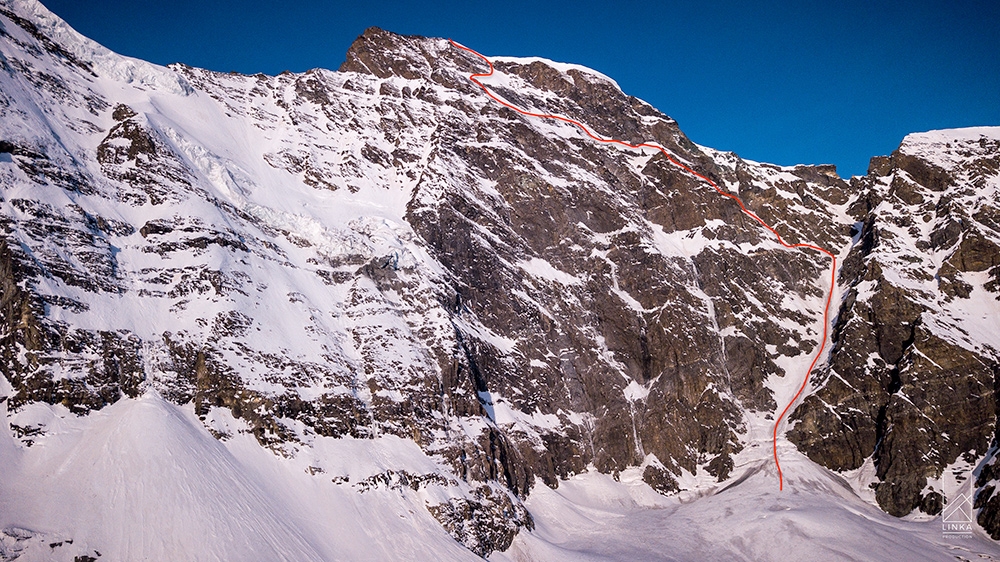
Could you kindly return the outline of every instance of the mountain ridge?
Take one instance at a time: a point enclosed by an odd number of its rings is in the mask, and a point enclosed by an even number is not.
[[[506,550],[535,524],[524,503],[539,482],[554,487],[588,471],[617,475],[639,471],[639,481],[669,495],[720,489],[761,458],[774,413],[820,336],[812,303],[820,298],[821,263],[774,248],[746,219],[658,157],[598,147],[561,126],[527,122],[479,95],[465,77],[481,65],[441,40],[399,36],[372,27],[353,44],[339,73],[321,70],[275,76],[222,74],[179,65],[164,68],[106,53],[81,39],[35,2],[4,3],[4,149],[3,345],[8,426],[25,459],[38,444],[59,439],[47,410],[83,415],[152,393],[185,408],[223,443],[245,433],[291,463],[313,456],[312,475],[331,474],[337,462],[319,452],[329,440],[411,440],[439,468],[414,473],[410,452],[374,473],[335,474],[331,486],[382,486],[421,496],[425,515],[478,555]],[[638,142],[653,139],[727,189],[738,193],[791,241],[816,240],[846,257],[838,279],[841,310],[834,325],[834,347],[789,436],[811,459],[844,472],[877,463],[874,501],[893,514],[939,511],[946,498],[940,478],[964,454],[981,481],[980,525],[991,533],[990,444],[997,414],[984,391],[958,421],[943,414],[947,393],[909,390],[965,382],[981,389],[996,377],[995,324],[941,307],[967,301],[994,311],[996,227],[987,194],[996,188],[994,130],[918,136],[848,184],[826,167],[774,167],[696,146],[666,115],[578,68],[499,58],[496,92],[520,105],[578,118],[603,134]],[[903,423],[916,396],[923,396],[934,439]],[[906,250],[903,238],[935,250],[930,259]],[[898,314],[911,326],[914,310],[923,321],[909,333],[900,333]],[[930,212],[925,231],[899,225]],[[933,295],[914,263],[935,271]],[[959,204],[940,200],[956,184]],[[926,462],[920,447],[941,452]],[[860,398],[878,408],[856,408]]]

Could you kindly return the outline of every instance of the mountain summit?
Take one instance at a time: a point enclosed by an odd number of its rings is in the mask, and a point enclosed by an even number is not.
[[[605,137],[656,144],[742,201],[790,243],[816,243],[839,256],[829,341],[803,398],[776,434],[787,486],[779,493],[771,443],[774,420],[798,389],[822,338],[830,260],[815,252],[786,249],[737,205],[657,152],[597,144],[572,125],[527,117],[498,104],[468,79],[484,62],[446,41],[369,29],[354,42],[340,71],[245,75],[147,63],[117,55],[79,35],[34,0],[0,0],[0,398],[0,559],[202,559],[251,560],[406,559],[521,559],[870,557],[930,560],[953,555],[934,518],[957,498],[976,498],[966,551],[999,554],[1000,498],[995,495],[1000,311],[1000,127],[911,134],[891,156],[873,158],[868,175],[842,180],[832,166],[775,167],[697,145],[667,116],[588,68],[538,59],[491,58],[497,73],[483,81],[496,95],[533,112],[566,115]]]

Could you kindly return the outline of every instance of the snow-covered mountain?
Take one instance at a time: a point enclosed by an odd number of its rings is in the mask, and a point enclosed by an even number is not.
[[[537,59],[493,58],[498,72],[483,82],[517,107],[576,118],[598,134],[634,143],[653,142],[741,199],[787,241],[817,244],[839,256],[828,346],[790,422],[778,426],[785,489],[779,492],[771,440],[774,420],[798,389],[821,340],[831,261],[819,252],[786,249],[735,204],[658,152],[595,143],[571,124],[530,118],[498,105],[467,79],[484,62],[444,41],[369,29],[353,44],[341,69],[274,76],[223,74],[175,64],[166,68],[117,55],[79,35],[34,0],[0,0],[0,370],[0,560],[192,560],[531,559],[865,558],[929,560],[999,556],[1000,496],[994,497],[1000,326],[1000,127],[910,134],[892,156],[873,159],[870,174],[843,181],[830,166],[778,167],[696,145],[666,116],[588,68]],[[950,517],[970,497],[968,537],[943,533],[941,514]]]

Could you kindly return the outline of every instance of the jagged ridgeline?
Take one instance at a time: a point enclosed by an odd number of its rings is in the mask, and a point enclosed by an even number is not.
[[[563,479],[591,470],[616,476],[630,470],[661,494],[718,489],[755,467],[769,466],[771,422],[802,379],[821,335],[828,260],[816,252],[786,250],[733,203],[656,152],[596,144],[570,125],[524,117],[493,102],[467,78],[483,61],[440,40],[369,29],[351,46],[341,70],[269,75],[224,74],[176,64],[165,68],[116,55],[80,36],[33,0],[0,0],[0,346],[5,423],[21,456],[62,438],[60,428],[147,407],[189,416],[216,439],[204,450],[245,451],[247,442],[288,463],[303,463],[310,478],[351,498],[401,497],[479,556],[508,549],[518,532],[534,525],[524,502],[536,486],[558,487]],[[654,142],[741,199],[790,243],[816,243],[840,255],[831,343],[786,436],[814,462],[849,476],[856,492],[895,516],[941,513],[949,474],[971,479],[979,525],[1000,539],[1000,497],[993,494],[1000,471],[994,465],[1000,325],[1000,128],[980,128],[910,135],[892,156],[874,158],[868,175],[844,181],[832,166],[775,167],[696,145],[664,114],[587,68],[532,59],[497,58],[493,91],[518,106],[577,119],[599,134],[633,143]],[[29,544],[32,535],[11,534],[10,544]]]

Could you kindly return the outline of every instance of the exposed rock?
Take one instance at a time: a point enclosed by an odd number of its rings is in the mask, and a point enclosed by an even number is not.
[[[351,46],[340,72],[318,70],[274,76],[223,74],[177,65],[161,70],[196,91],[165,116],[151,103],[109,104],[151,95],[128,81],[102,92],[88,61],[77,60],[31,25],[0,11],[29,36],[2,44],[21,60],[0,81],[26,107],[6,113],[0,128],[0,181],[13,187],[0,203],[0,370],[15,389],[7,404],[13,414],[34,402],[61,404],[79,416],[152,390],[176,404],[190,404],[210,429],[219,410],[229,411],[262,446],[291,457],[307,454],[316,437],[368,439],[388,435],[414,441],[439,467],[439,472],[388,469],[353,483],[359,494],[378,488],[404,493],[436,488],[448,499],[427,508],[456,539],[481,556],[508,548],[519,529],[533,525],[522,502],[538,480],[549,486],[590,469],[614,475],[642,466],[642,480],[664,495],[680,492],[683,474],[708,475],[717,483],[731,478],[748,443],[747,419],[772,419],[781,407],[770,388],[800,375],[784,369],[808,359],[820,342],[829,263],[819,252],[784,249],[734,202],[656,152],[594,143],[572,126],[524,117],[490,100],[466,76],[485,69],[481,60],[441,39],[401,36],[371,27]],[[948,498],[926,486],[959,457],[983,458],[996,431],[997,351],[966,305],[993,312],[1000,283],[999,215],[994,206],[1000,143],[957,136],[953,148],[910,137],[893,156],[874,158],[868,176],[844,182],[831,165],[783,167],[756,163],[692,144],[673,120],[586,69],[505,59],[495,66],[506,77],[495,91],[517,105],[576,118],[603,136],[658,144],[741,200],[787,241],[849,251],[837,278],[842,294],[828,359],[824,357],[787,436],[814,460],[834,470],[851,470],[874,458],[877,502],[890,514],[939,513]],[[980,483],[980,524],[994,533],[998,517],[992,476]],[[45,438],[44,428],[25,423],[14,430],[25,445]],[[53,131],[48,122],[68,123],[72,134]]]
[[[521,526],[530,529],[534,527],[530,514],[518,503],[512,502],[509,496],[488,486],[482,486],[473,491],[473,499],[457,498],[448,503],[429,505],[428,509],[449,532],[472,551],[484,557],[495,551],[503,551],[508,548]]]
[[[885,511],[901,517],[917,509],[936,515],[944,502],[938,492],[923,492],[929,481],[940,479],[946,466],[967,455],[974,459],[986,454],[997,429],[997,380],[1000,375],[1000,357],[991,342],[982,341],[962,329],[948,331],[942,327],[960,325],[957,299],[969,300],[987,287],[965,273],[988,270],[1000,260],[996,232],[968,216],[990,199],[967,187],[995,180],[997,173],[991,166],[966,167],[966,162],[1000,160],[1000,153],[976,140],[949,139],[947,133],[910,136],[891,157],[872,160],[871,172],[862,184],[876,194],[862,217],[864,227],[841,272],[841,283],[849,287],[837,317],[830,361],[815,380],[816,390],[792,416],[798,423],[787,435],[814,460],[836,470],[852,470],[871,456],[877,469],[876,500]],[[919,249],[951,250],[943,264]],[[994,525],[986,499],[979,523]],[[916,227],[913,216],[926,225]]]

